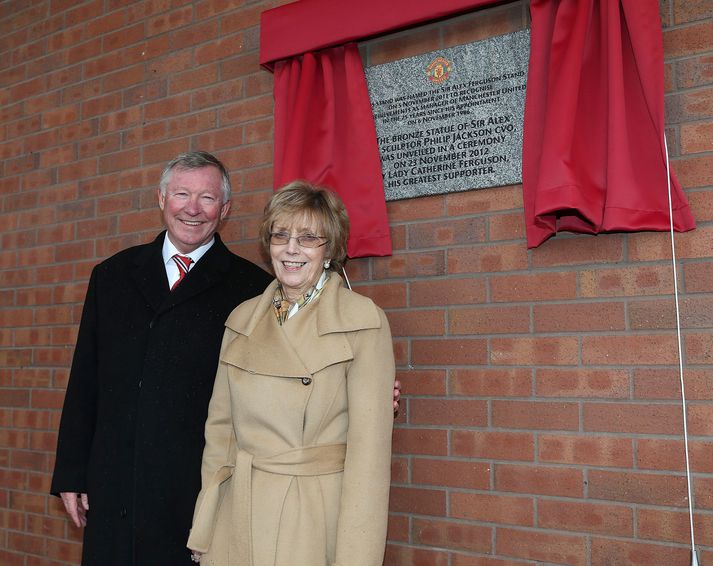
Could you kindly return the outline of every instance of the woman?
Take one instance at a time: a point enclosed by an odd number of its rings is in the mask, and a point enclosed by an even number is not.
[[[391,337],[385,314],[369,299],[347,290],[336,271],[345,263],[348,219],[342,202],[333,193],[296,181],[276,193],[266,207],[260,230],[261,244],[270,257],[276,278],[263,294],[238,306],[228,318],[206,428],[201,487],[188,546],[203,566],[381,566],[384,552],[388,505],[394,364]]]

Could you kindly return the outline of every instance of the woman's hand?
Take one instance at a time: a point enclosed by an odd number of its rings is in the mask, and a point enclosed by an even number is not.
[[[397,417],[399,410],[400,397],[401,389],[401,384],[399,380],[395,380],[394,384],[393,395],[393,402],[394,416]]]
[[[203,553],[196,551],[191,550],[191,560],[195,563],[199,563],[201,559]]]

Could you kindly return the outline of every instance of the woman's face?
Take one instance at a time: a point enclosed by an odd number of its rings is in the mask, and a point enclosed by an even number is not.
[[[299,246],[295,237],[304,235],[323,236],[320,223],[312,216],[305,214],[295,216],[289,215],[278,216],[273,224],[271,232],[288,234],[291,238],[287,244],[280,245],[270,244],[270,253],[273,269],[276,277],[281,284],[286,297],[290,302],[294,302],[318,281],[323,269],[323,264],[326,258],[327,245],[311,248]]]

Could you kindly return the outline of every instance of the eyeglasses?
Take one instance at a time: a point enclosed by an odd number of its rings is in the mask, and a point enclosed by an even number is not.
[[[273,233],[270,233],[270,244],[275,245],[287,245],[291,239],[296,240],[299,246],[305,248],[315,248],[320,247],[328,243],[328,239],[323,236],[319,236],[308,234],[297,236],[292,236],[288,233],[284,232],[277,232]]]

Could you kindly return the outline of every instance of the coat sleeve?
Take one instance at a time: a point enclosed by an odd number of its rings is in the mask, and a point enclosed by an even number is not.
[[[336,560],[333,566],[382,566],[387,528],[391,459],[391,439],[393,423],[392,391],[395,371],[392,341],[387,318],[379,308],[381,327],[357,331],[354,343],[354,358],[347,370],[348,417],[347,448],[337,529]]]
[[[97,301],[98,293],[97,284],[99,267],[95,267],[91,276],[86,296],[68,384],[65,396],[59,431],[55,466],[50,490],[52,494],[57,495],[62,492],[86,493],[87,489],[87,474],[89,457],[95,429],[97,408],[97,334],[98,314]]]
[[[221,499],[220,492],[228,482],[235,464],[236,444],[233,423],[227,365],[221,360],[226,347],[235,337],[235,333],[229,329],[225,330],[221,347],[221,352],[212,395],[209,405],[205,428],[205,445],[203,453],[201,472],[202,484],[194,509],[193,524],[187,544],[188,548],[205,553],[210,546]]]

